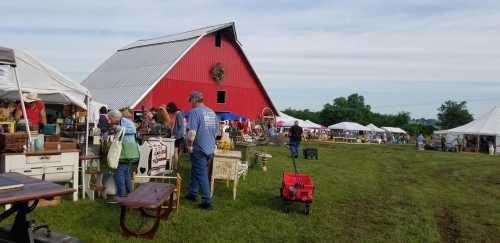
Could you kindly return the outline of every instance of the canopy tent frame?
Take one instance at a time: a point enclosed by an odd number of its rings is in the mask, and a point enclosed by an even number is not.
[[[28,136],[28,148],[30,148],[33,139],[31,133],[29,125],[29,121],[27,117],[26,106],[23,97],[23,86],[18,74],[17,69],[16,55],[14,49],[2,47],[0,47],[0,65],[6,65],[10,68],[8,70],[13,72],[16,84],[22,111],[24,119],[26,122],[26,129]],[[85,98],[86,120],[85,145],[85,155],[89,154],[88,153],[88,139],[89,133],[90,99],[90,95],[87,89],[84,98]],[[70,103],[74,103],[70,98],[63,95],[63,90],[54,90],[54,94],[60,94]],[[54,75],[54,71],[51,70],[47,75]],[[60,79],[56,80],[60,82]],[[67,83],[62,85],[68,85]],[[33,88],[29,89],[32,90]]]

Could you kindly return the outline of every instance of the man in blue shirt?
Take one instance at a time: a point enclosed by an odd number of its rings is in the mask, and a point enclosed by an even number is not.
[[[191,110],[188,125],[187,144],[188,150],[191,154],[191,160],[192,164],[190,190],[186,198],[187,200],[195,201],[200,188],[201,192],[202,202],[199,206],[204,209],[211,209],[211,202],[209,182],[208,171],[209,161],[213,159],[214,152],[216,145],[215,139],[218,131],[217,120],[215,112],[210,109],[203,104],[203,94],[197,91],[193,91],[189,98],[189,101],[193,109]]]

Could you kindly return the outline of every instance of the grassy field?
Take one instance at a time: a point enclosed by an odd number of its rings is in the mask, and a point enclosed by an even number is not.
[[[413,146],[367,145],[309,145],[319,148],[320,157],[319,161],[299,161],[299,168],[312,176],[316,184],[315,199],[309,217],[297,212],[286,214],[282,212],[283,203],[279,197],[282,170],[292,170],[285,148],[279,147],[261,147],[261,149],[274,154],[267,173],[253,169],[238,188],[238,198],[233,202],[231,190],[221,183],[216,186],[214,201],[214,210],[206,212],[196,208],[196,204],[184,201],[179,214],[173,214],[170,219],[162,224],[154,242],[363,242],[500,242],[500,159],[479,154],[462,154],[427,151],[418,153]],[[54,230],[67,233],[87,242],[141,242],[136,239],[125,240],[120,236],[119,221],[119,208],[99,201],[82,200],[77,203],[66,201],[59,207],[37,209],[33,215],[38,223],[49,223]],[[184,177],[189,181],[187,162]]]

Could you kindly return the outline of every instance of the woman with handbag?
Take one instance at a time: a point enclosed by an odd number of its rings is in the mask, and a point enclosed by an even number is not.
[[[118,140],[121,141],[121,150],[114,177],[115,177],[116,189],[116,196],[121,197],[127,196],[131,191],[132,186],[131,177],[131,166],[137,165],[139,161],[139,148],[136,139],[136,130],[134,122],[127,118],[123,117],[121,112],[116,110],[111,110],[108,114],[111,125],[113,125],[118,135]],[[116,167],[110,164],[111,168]]]

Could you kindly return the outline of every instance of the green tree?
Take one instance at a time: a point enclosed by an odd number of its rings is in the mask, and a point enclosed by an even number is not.
[[[319,114],[319,112],[312,111],[308,109],[301,110],[299,109],[294,109],[290,107],[291,108],[288,108],[283,111],[282,112],[293,117],[303,120],[309,120],[316,123],[320,123]]]
[[[460,126],[465,124],[473,120],[473,117],[468,110],[466,106],[466,101],[459,102],[448,100],[438,108],[439,113],[438,114],[439,125],[440,125],[442,129],[448,129]]]
[[[369,121],[369,117],[371,113],[371,107],[365,104],[363,96],[356,94],[352,94],[346,98],[344,97],[339,97],[335,99],[332,104],[328,103],[324,105],[323,109],[320,113],[320,119],[322,124],[326,124],[330,125],[336,123],[344,121],[358,122],[364,124]]]

